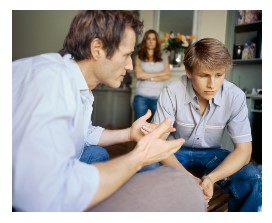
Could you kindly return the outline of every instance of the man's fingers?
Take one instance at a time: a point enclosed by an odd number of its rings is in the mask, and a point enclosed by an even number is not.
[[[158,125],[158,127],[153,130],[150,134],[154,135],[155,137],[159,137],[164,133],[166,133],[171,125],[171,119],[168,118],[166,119]]]
[[[142,116],[142,118],[144,118],[146,120],[151,117],[152,114],[150,109],[148,109],[145,115]]]
[[[179,139],[167,141],[167,145],[168,143],[169,148],[171,148],[171,152],[173,153],[180,149],[180,148],[183,144],[185,141],[183,138],[179,138]]]
[[[145,135],[149,134],[149,132],[142,128],[141,127],[141,132]]]

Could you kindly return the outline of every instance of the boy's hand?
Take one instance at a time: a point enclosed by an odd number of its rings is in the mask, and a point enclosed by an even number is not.
[[[208,176],[203,176],[202,179],[201,187],[204,195],[204,197],[207,203],[209,202],[213,195],[214,184],[210,177]]]

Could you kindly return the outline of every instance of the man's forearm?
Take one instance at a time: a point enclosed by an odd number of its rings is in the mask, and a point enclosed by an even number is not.
[[[109,130],[105,129],[102,133],[101,137],[100,137],[98,145],[101,146],[107,146],[116,144],[121,143],[127,142],[131,140],[130,137],[130,128],[126,128],[128,129],[116,130]]]
[[[97,193],[96,194],[94,198],[90,203],[87,208],[88,209],[92,207],[105,199],[113,193],[125,183],[141,168],[141,164],[139,161],[135,160],[135,157],[133,157],[132,153],[128,153],[128,154],[103,163],[98,163],[94,164],[97,168],[99,170],[100,176],[100,182]]]

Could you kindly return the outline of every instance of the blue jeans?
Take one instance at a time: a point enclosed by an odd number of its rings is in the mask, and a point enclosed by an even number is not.
[[[90,164],[98,162],[101,162],[109,160],[109,155],[106,149],[102,147],[94,145],[89,145],[84,147],[82,154],[80,158],[80,161],[85,163]],[[152,164],[145,166],[140,170],[137,172],[142,172],[150,170],[156,168],[160,166],[160,163],[156,163]]]
[[[82,154],[80,158],[80,161],[85,163],[89,164],[97,162],[101,162],[109,160],[109,155],[106,149],[102,147],[94,145],[86,145],[83,150]]]
[[[261,170],[254,166],[251,162],[243,167],[236,173],[224,179],[217,182],[217,183],[225,192],[230,194],[230,198],[228,204],[228,211],[235,211],[256,212],[261,210],[262,204],[262,175]],[[182,147],[175,154],[180,163],[186,168],[191,167],[195,167],[201,170],[203,174],[207,175],[219,165],[226,157],[230,152],[230,151],[220,148],[202,149],[190,148],[186,147]]]
[[[135,120],[141,117],[146,114],[147,110],[150,109],[152,113],[152,117],[147,120],[151,121],[153,116],[155,112],[157,107],[157,103],[158,99],[156,98],[151,98],[145,97],[138,95],[137,94],[134,98],[133,102],[133,106],[135,115]]]

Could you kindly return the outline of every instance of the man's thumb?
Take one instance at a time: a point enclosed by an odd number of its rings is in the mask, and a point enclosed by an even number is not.
[[[150,109],[149,108],[144,116],[143,116],[145,119],[146,120],[151,117],[152,114]]]

